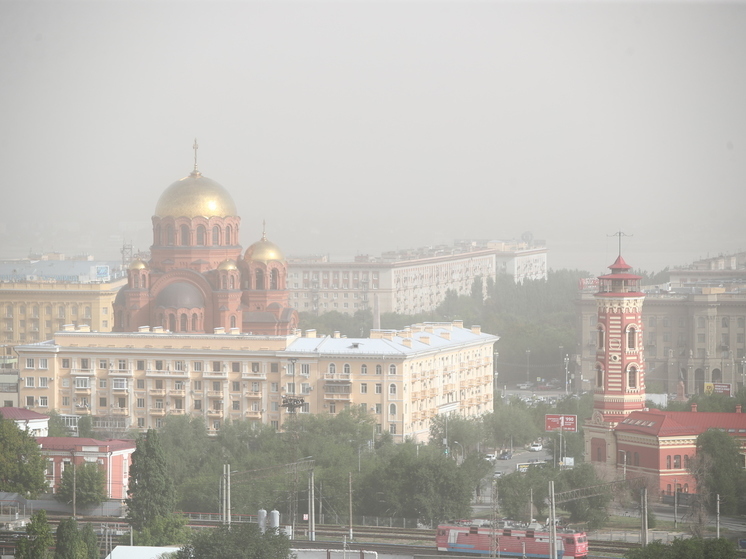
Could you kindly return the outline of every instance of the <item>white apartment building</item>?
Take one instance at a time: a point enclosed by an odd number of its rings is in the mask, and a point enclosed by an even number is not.
[[[481,332],[480,327],[465,328],[461,322],[417,324],[401,331],[373,330],[370,338],[316,337],[314,330],[287,336],[260,336],[236,333],[196,334],[176,334],[144,326],[139,332],[97,333],[71,327],[55,335],[53,340],[16,347],[20,372],[19,405],[43,413],[52,409],[67,415],[93,415],[95,422],[119,422],[119,428],[159,428],[168,414],[203,416],[211,432],[217,432],[224,421],[247,420],[280,428],[290,411],[283,404],[293,397],[304,399],[297,413],[337,413],[350,406],[360,406],[376,418],[378,432],[389,431],[396,441],[428,439],[431,418],[444,413],[473,418],[492,410],[493,388],[493,346],[499,337]]]
[[[451,247],[430,247],[407,251],[384,253],[379,259],[361,255],[352,262],[331,262],[325,257],[298,259],[289,259],[288,287],[291,306],[300,312],[321,313],[335,311],[351,315],[360,310],[369,309],[384,313],[415,314],[432,311],[443,302],[449,290],[461,295],[469,294],[475,279],[480,276],[486,284],[487,278],[495,279],[499,274],[509,274],[517,283],[529,279],[547,279],[547,247],[524,242],[488,241],[465,241]]]

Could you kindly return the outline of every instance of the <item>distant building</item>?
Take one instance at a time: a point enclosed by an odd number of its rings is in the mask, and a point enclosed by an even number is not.
[[[15,407],[0,407],[0,414],[3,418],[14,421],[20,429],[27,432],[34,437],[44,437],[48,435],[49,425],[49,416],[28,409]]]
[[[448,291],[463,295],[470,294],[475,278],[482,278],[484,287],[488,280],[503,274],[509,275],[516,281],[547,279],[547,249],[542,241],[459,241],[453,246],[438,246],[384,253],[379,257],[359,256],[352,262],[331,262],[325,257],[295,258],[289,260],[288,287],[291,305],[300,312],[324,313],[334,311],[352,315],[359,310],[377,310],[381,313],[417,314],[432,311],[443,302]]]
[[[315,331],[279,336],[262,336],[236,333],[188,334],[167,332],[160,328],[142,328],[136,333],[95,333],[78,330],[58,332],[51,341],[17,346],[21,369],[20,403],[37,411],[55,410],[64,415],[93,415],[94,425],[123,430],[160,428],[166,415],[185,415],[204,418],[210,433],[216,433],[225,421],[247,420],[279,429],[288,416],[287,401],[302,398],[298,413],[338,413],[352,405],[365,410],[374,418],[379,432],[390,432],[395,441],[428,439],[431,419],[440,414],[456,414],[463,417],[477,417],[493,409],[493,346],[499,337],[481,332],[480,327],[464,328],[462,321],[419,324],[400,331],[372,330],[370,338],[316,337]]]

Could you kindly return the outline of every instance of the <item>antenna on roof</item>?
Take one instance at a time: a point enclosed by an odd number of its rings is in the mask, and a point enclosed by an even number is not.
[[[618,255],[621,256],[621,242],[622,236],[629,237],[634,236],[632,235],[628,235],[623,232],[620,229],[619,231],[613,234],[609,235],[606,236],[609,237],[618,236]]]
[[[195,136],[194,145],[193,143],[194,157],[194,174],[198,173],[197,158],[198,145],[196,137]]]

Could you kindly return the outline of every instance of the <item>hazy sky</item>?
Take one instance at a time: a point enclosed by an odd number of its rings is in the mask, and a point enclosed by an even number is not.
[[[325,253],[337,257],[449,242],[456,238],[516,239],[526,230],[549,244],[551,268],[578,267],[600,273],[616,256],[615,230],[627,232],[623,252],[629,264],[648,271],[746,247],[746,2],[358,2],[4,1],[0,2],[0,164],[2,168],[2,256],[52,249],[72,253],[94,247],[99,257],[115,257],[124,236],[147,250],[151,216],[162,191],[193,168],[193,138],[199,139],[199,170],[231,191],[242,218],[241,243],[245,248],[260,237],[264,218],[268,236],[290,255]]]

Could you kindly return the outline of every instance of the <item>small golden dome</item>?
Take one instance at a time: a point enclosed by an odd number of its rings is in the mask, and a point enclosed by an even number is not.
[[[233,271],[238,269],[236,263],[231,259],[227,259],[222,262],[218,265],[218,270],[223,271]]]
[[[159,217],[217,217],[236,216],[237,212],[235,204],[231,196],[225,188],[218,183],[201,175],[200,171],[193,171],[189,176],[183,178],[169,186],[161,195],[156,206],[155,215]]]
[[[259,261],[263,262],[276,261],[284,261],[284,256],[278,247],[273,243],[267,240],[266,234],[263,234],[262,239],[254,243],[246,250],[244,258],[248,261]]]
[[[136,259],[131,262],[131,263],[129,267],[130,270],[140,270],[147,269],[148,267],[147,263],[140,259]]]

